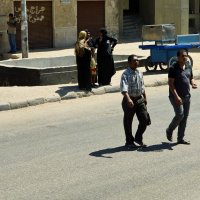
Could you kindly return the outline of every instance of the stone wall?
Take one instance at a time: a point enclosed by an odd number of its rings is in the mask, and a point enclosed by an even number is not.
[[[119,24],[120,14],[119,10],[120,0],[106,0],[105,3],[105,21],[106,27],[108,30],[110,34],[111,35],[117,37],[119,36]]]
[[[53,41],[54,47],[65,47],[72,46],[76,40],[77,32],[77,0],[70,0],[66,1],[56,0],[52,0],[53,10],[52,9],[53,15],[53,27],[54,37]],[[128,6],[128,0],[105,0],[105,24],[109,31],[111,35],[118,37],[119,35],[119,29],[120,23],[122,28],[123,13],[123,9]],[[0,15],[0,53],[7,51],[9,47],[8,45],[7,36],[6,32],[7,28],[6,22],[8,13],[13,12],[13,5],[14,0],[1,0]],[[61,3],[65,1],[67,3]],[[45,1],[50,1],[48,0],[42,0]],[[20,0],[15,0],[18,1]]]
[[[1,54],[8,51],[9,49],[8,39],[7,34],[7,27],[8,15],[9,13],[13,13],[13,5],[12,1],[8,0],[1,0],[0,13],[0,54]]]
[[[77,21],[76,17],[77,9],[77,1],[75,0],[70,0],[70,2],[65,4],[61,4],[60,0],[54,0],[54,4],[53,8],[54,12],[53,14],[54,18],[54,46],[57,47],[64,47],[73,45],[77,38]]]
[[[189,18],[189,0],[165,0],[159,1],[161,0],[155,0],[155,22],[156,24],[165,23],[174,23],[176,27],[176,33],[179,34],[188,34]]]
[[[142,17],[145,24],[174,23],[176,26],[176,30],[177,34],[188,34],[189,16],[189,0],[140,0],[140,14]],[[73,0],[63,1],[64,3],[60,0],[52,0],[53,6],[53,13],[54,47],[67,47],[73,45],[76,40],[77,32],[77,0]],[[105,0],[105,24],[110,34],[116,37],[119,37],[120,32],[123,32],[123,10],[129,8],[129,0]],[[9,47],[8,44],[7,34],[6,33],[7,27],[6,23],[8,19],[8,13],[13,12],[13,0],[1,0],[0,13],[0,53],[7,51]],[[42,0],[45,1],[50,1],[48,0]]]
[[[61,5],[59,0],[54,0],[54,19],[55,47],[59,47],[63,46],[64,47],[73,45],[77,38],[76,39],[77,33],[77,0],[70,0],[70,3],[65,5]],[[124,7],[126,8],[128,4],[128,0],[105,0],[105,25],[109,32],[111,36],[119,37],[120,21],[121,20],[123,20],[123,11]]]

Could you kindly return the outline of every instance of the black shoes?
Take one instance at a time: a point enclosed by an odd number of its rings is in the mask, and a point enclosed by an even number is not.
[[[92,88],[98,88],[99,86],[98,85],[94,83],[93,85],[92,83]]]
[[[148,146],[142,142],[135,140],[135,142],[139,145],[141,145],[139,146],[144,148]]]
[[[180,144],[188,145],[192,144],[188,141],[186,141],[182,139],[183,140],[178,141],[177,144]]]
[[[169,132],[168,127],[166,130],[166,136],[169,141],[172,142],[172,133]]]
[[[133,143],[129,144],[126,143],[125,146],[126,147],[129,149],[135,149],[139,147],[137,145]]]

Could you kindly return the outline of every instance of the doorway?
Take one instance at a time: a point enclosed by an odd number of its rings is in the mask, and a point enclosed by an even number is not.
[[[105,27],[105,1],[78,1],[77,4],[77,33],[78,33],[82,30],[87,29],[89,30],[92,36],[97,37],[98,35],[99,30],[101,27]]]

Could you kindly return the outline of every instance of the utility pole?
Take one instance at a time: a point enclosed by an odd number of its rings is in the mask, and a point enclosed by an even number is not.
[[[28,58],[28,53],[29,49],[28,44],[28,30],[27,15],[26,4],[26,0],[21,0],[21,42],[22,54],[22,58]]]

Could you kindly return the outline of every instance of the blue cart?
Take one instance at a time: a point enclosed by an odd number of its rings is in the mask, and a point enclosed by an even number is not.
[[[158,66],[159,66],[161,70],[168,70],[169,66],[171,66],[177,59],[176,55],[178,50],[183,49],[184,49],[188,52],[189,49],[196,48],[200,48],[200,34],[188,34],[186,35],[177,35],[174,39],[172,38],[168,39],[170,40],[165,40],[155,41],[155,44],[151,45],[144,45],[143,42],[145,41],[142,41],[142,45],[139,45],[139,49],[140,48],[144,50],[150,50],[150,56],[146,59],[145,63],[145,67],[147,71],[151,71],[156,70]],[[188,62],[190,62],[192,66],[193,65],[193,61],[191,57],[188,55]]]

